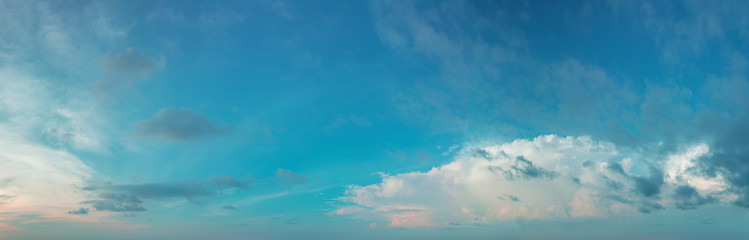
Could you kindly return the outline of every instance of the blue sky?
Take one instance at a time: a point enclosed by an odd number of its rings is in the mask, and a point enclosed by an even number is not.
[[[0,1],[0,239],[603,239],[742,239],[749,223],[749,60],[748,3],[739,1],[260,1]]]

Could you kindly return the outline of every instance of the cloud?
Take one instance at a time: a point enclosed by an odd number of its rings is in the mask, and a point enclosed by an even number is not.
[[[119,27],[113,25],[90,27],[95,17],[100,24],[109,22],[109,15],[103,14],[102,10],[81,5],[64,12],[49,3],[32,3],[21,1],[2,1],[0,11],[0,31],[2,46],[0,50],[0,130],[0,170],[0,207],[2,211],[0,225],[1,229],[21,229],[9,225],[37,222],[110,222],[95,216],[67,213],[76,208],[90,195],[78,187],[90,180],[96,173],[89,165],[89,159],[82,158],[78,153],[95,153],[105,155],[110,141],[107,132],[113,131],[104,110],[98,107],[93,95],[89,90],[87,81],[95,78],[97,63],[88,61],[100,54],[98,33],[107,29],[112,30]]]
[[[684,162],[695,162],[706,153],[704,144],[688,147],[655,165],[648,161],[633,160],[619,152],[613,144],[605,142],[594,142],[588,137],[563,137],[548,135],[529,140],[518,139],[510,143],[498,144],[486,143],[473,145],[460,152],[454,161],[425,172],[412,172],[393,175],[383,175],[380,183],[364,186],[352,185],[339,200],[344,205],[332,214],[358,218],[390,221],[390,227],[421,227],[496,221],[519,218],[555,218],[600,217],[621,214],[647,213],[671,206],[681,209],[690,209],[717,199],[731,199],[731,192],[712,189],[706,190],[703,182],[717,180],[713,178],[690,182],[683,179],[697,179],[688,172],[681,171]],[[540,172],[554,173],[554,177],[544,176]]]
[[[704,154],[699,162],[689,164],[685,166],[683,171],[688,171],[696,177],[717,179],[714,181],[703,181],[703,187],[696,190],[709,191],[715,191],[721,189],[728,188],[737,194],[737,199],[733,202],[739,206],[749,208],[749,162],[746,161],[749,157],[749,121],[749,108],[746,108],[742,116],[736,119],[726,127],[723,133],[718,136],[714,144],[714,150],[709,154]]]
[[[276,172],[274,179],[277,182],[281,184],[292,185],[301,185],[306,184],[310,182],[307,178],[302,175],[300,175],[289,170],[282,169],[278,169]]]
[[[85,204],[89,204],[98,211],[125,212],[139,212],[146,211],[146,208],[141,205],[142,201],[133,195],[122,194],[114,193],[103,193],[98,195],[101,199],[96,200],[92,200],[83,202]]]
[[[138,130],[136,134],[142,137],[150,137],[162,140],[183,142],[192,141],[211,136],[221,136],[226,134],[232,129],[228,126],[218,127],[211,122],[202,115],[196,113],[189,109],[166,108],[161,110],[155,115],[153,120],[145,120],[137,123]]]
[[[89,185],[81,189],[95,194],[92,200],[83,201],[82,203],[90,206],[98,211],[123,212],[139,212],[148,211],[144,205],[146,201],[171,199],[176,198],[182,198],[194,203],[199,203],[195,198],[215,196],[220,193],[220,188],[233,188],[246,189],[247,185],[232,178],[230,175],[220,177],[216,177],[207,183],[199,182],[182,182],[160,183],[128,184],[113,184],[109,183]],[[214,186],[218,188],[212,188],[209,186]]]
[[[77,210],[69,211],[68,214],[84,215],[88,214],[89,210],[90,209],[86,208],[81,207],[81,208]]]
[[[675,197],[674,197],[676,201],[675,206],[680,209],[684,210],[689,209],[694,209],[702,205],[715,201],[715,199],[711,197],[703,197],[697,192],[695,188],[688,186],[680,186],[675,189]]]
[[[10,127],[7,123],[0,123],[0,145],[4,146],[0,154],[0,168],[4,172],[0,177],[0,205],[5,215],[0,221],[11,220],[23,215],[36,215],[35,220],[54,221],[60,221],[64,220],[81,221],[67,214],[67,210],[77,205],[87,197],[86,193],[75,187],[83,184],[91,178],[94,171],[76,156],[64,150],[51,148],[30,141],[17,131],[20,129]]]
[[[151,74],[160,70],[164,67],[165,61],[162,56],[158,61],[141,53],[137,50],[129,47],[124,53],[114,55],[107,53],[100,58],[100,63],[101,67],[108,75],[95,82],[91,83],[90,87],[99,97],[103,97],[103,100],[113,100],[113,94],[121,90],[131,88],[139,80],[148,78]]]
[[[217,177],[211,180],[212,184],[218,187],[232,187],[236,188],[247,189],[248,185],[233,178],[229,175],[225,175],[227,176]]]
[[[214,191],[205,188],[202,184],[196,183],[149,183],[147,184],[115,185],[111,184],[94,185],[83,188],[84,190],[96,192],[99,199],[90,200],[82,203],[90,205],[98,211],[127,212],[140,212],[148,210],[142,205],[144,200],[155,200],[173,198],[183,198],[191,201],[195,197],[201,197],[213,195]]]
[[[135,49],[129,48],[123,53],[115,55],[108,53],[101,57],[101,66],[105,71],[114,75],[131,79],[134,78],[144,78],[146,77],[163,66],[163,57],[161,60],[157,61],[141,53]]]
[[[229,210],[236,210],[236,207],[235,207],[231,205],[225,205],[221,208]]]
[[[65,88],[55,92],[54,83],[48,80],[36,78],[31,74],[12,68],[0,68],[0,115],[9,116],[0,120],[16,132],[31,139],[38,139],[41,132],[43,138],[54,147],[71,147],[77,150],[96,152],[103,152],[108,145],[108,135],[101,130],[109,125],[106,117],[101,114],[102,110],[92,103],[93,96],[89,93],[80,91],[74,87]]]

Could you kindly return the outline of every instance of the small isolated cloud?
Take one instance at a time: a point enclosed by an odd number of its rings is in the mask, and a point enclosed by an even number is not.
[[[143,78],[148,76],[162,67],[164,63],[164,59],[155,60],[141,53],[135,49],[129,48],[126,52],[115,55],[108,53],[101,57],[101,65],[104,70],[109,73],[120,77],[129,78]]]
[[[625,213],[647,213],[673,206],[680,209],[689,209],[721,199],[735,199],[735,194],[728,191],[720,176],[697,175],[691,168],[699,158],[709,151],[705,145],[686,147],[683,151],[671,155],[656,164],[649,161],[637,161],[621,156],[613,144],[606,142],[594,142],[588,137],[563,137],[548,135],[529,140],[520,139],[504,144],[482,144],[473,148],[467,147],[459,153],[454,161],[425,172],[411,172],[394,175],[383,175],[381,182],[365,186],[350,186],[345,195],[337,199],[344,205],[330,214],[362,219],[390,221],[390,227],[419,227],[446,226],[496,221],[519,218],[556,218],[601,217]]]
[[[281,184],[290,185],[301,185],[306,184],[310,182],[307,178],[302,175],[293,172],[289,170],[282,169],[278,169],[276,172],[274,179],[277,182]]]
[[[69,211],[68,214],[83,215],[84,215],[88,214],[89,210],[90,209],[86,208],[81,207],[81,208],[77,210]]]
[[[112,100],[112,94],[131,87],[139,80],[148,78],[151,74],[160,70],[165,66],[163,57],[157,60],[147,56],[132,48],[128,48],[124,53],[114,55],[107,53],[101,57],[101,68],[108,74],[101,79],[91,84],[92,90],[99,96],[107,100]]]
[[[236,210],[236,207],[231,205],[225,205],[221,208],[225,209],[230,210]]]
[[[202,115],[196,113],[189,109],[165,108],[158,112],[152,120],[145,120],[137,123],[138,130],[136,134],[142,137],[149,137],[162,140],[183,142],[190,141],[212,136],[221,136],[227,134],[232,129],[228,126],[217,126]]]
[[[236,188],[247,189],[248,185],[233,178],[229,175],[225,175],[227,176],[217,177],[212,179],[211,182],[215,186],[220,188],[225,187],[232,187]]]

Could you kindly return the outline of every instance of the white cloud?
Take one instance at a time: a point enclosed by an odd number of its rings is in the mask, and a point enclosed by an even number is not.
[[[26,214],[38,214],[40,220],[83,219],[83,217],[75,215],[69,215],[68,211],[79,208],[81,202],[86,199],[86,194],[78,188],[86,181],[92,177],[93,173],[92,169],[75,156],[63,150],[50,148],[31,142],[13,129],[7,124],[0,124],[0,145],[4,146],[0,154],[0,167],[3,171],[0,188],[0,195],[11,196],[2,203],[2,212],[11,217]]]
[[[714,177],[707,176],[695,170],[698,166],[698,159],[709,154],[709,146],[706,144],[700,144],[688,148],[678,154],[670,155],[664,165],[665,181],[674,185],[687,185],[695,189],[702,197],[709,196],[716,196],[721,198],[725,201],[734,200],[735,196],[727,193],[723,194],[729,187],[728,183],[724,180],[724,176],[720,172],[716,173]]]
[[[20,71],[9,68],[0,68],[0,123],[4,122],[31,140],[47,140],[55,146],[69,146],[78,150],[101,152],[108,146],[107,137],[101,130],[107,127],[106,119],[101,114],[90,92],[81,92],[71,88],[57,91],[53,91],[54,85]]]
[[[632,168],[640,169],[649,164],[622,157],[613,144],[593,141],[588,137],[561,137],[547,134],[531,140],[520,139],[506,144],[489,144],[464,148],[452,162],[425,172],[412,172],[394,175],[383,175],[381,183],[364,186],[351,186],[340,200],[344,205],[332,214],[364,219],[389,221],[391,227],[419,227],[496,221],[519,218],[554,218],[597,217],[650,211],[660,209],[665,205],[673,202],[670,198],[675,187],[685,183],[680,178],[702,179],[685,173],[677,162],[684,160],[693,161],[707,150],[704,145],[688,148],[685,152],[672,155],[663,167],[667,174],[665,184],[660,186],[657,171],[647,175],[630,172]],[[689,185],[703,190],[703,183],[689,180]],[[656,191],[654,196],[644,190]],[[719,192],[725,189],[708,188]]]
[[[96,174],[85,162],[67,150],[68,148],[97,152],[106,151],[106,136],[100,130],[105,122],[93,106],[86,103],[85,99],[91,95],[76,93],[77,98],[69,95],[75,89],[64,89],[67,91],[52,91],[54,85],[23,72],[9,68],[0,68],[0,146],[4,146],[0,152],[0,197],[0,210],[5,218],[0,220],[2,230],[22,229],[24,227],[13,225],[20,215],[34,215],[38,216],[26,221],[61,221],[98,222],[101,214],[68,214],[69,211],[79,209],[81,203],[87,199],[87,194],[79,189]]]

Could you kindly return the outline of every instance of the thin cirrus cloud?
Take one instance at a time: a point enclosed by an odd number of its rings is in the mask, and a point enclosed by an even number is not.
[[[218,177],[212,179],[211,182],[215,186],[220,188],[225,187],[231,187],[235,188],[246,189],[248,188],[248,184],[240,181],[233,178],[229,175]]]
[[[391,227],[424,227],[483,222],[489,222],[520,218],[561,218],[602,217],[625,214],[649,213],[673,206],[679,209],[691,209],[713,202],[730,202],[735,200],[737,192],[731,191],[721,175],[708,176],[691,171],[685,171],[684,167],[697,162],[707,154],[709,148],[704,144],[691,147],[681,153],[673,154],[658,164],[626,157],[612,144],[607,142],[595,142],[588,137],[561,137],[554,135],[546,135],[530,140],[519,139],[506,144],[483,144],[464,148],[454,161],[426,172],[412,172],[394,175],[383,175],[381,183],[364,186],[351,186],[339,200],[343,205],[334,214],[355,218],[389,221]]]
[[[137,136],[151,138],[168,141],[183,142],[192,141],[213,136],[221,136],[227,134],[231,131],[231,127],[227,126],[218,126],[209,120],[203,115],[196,113],[189,109],[165,108],[158,112],[152,120],[145,120],[137,123]]]
[[[289,185],[302,185],[306,184],[310,182],[310,180],[304,176],[285,169],[277,169],[275,176],[273,180],[280,184]]]
[[[14,220],[29,215],[34,220],[48,220],[53,219],[69,221],[84,221],[66,213],[72,206],[76,206],[87,197],[86,193],[74,186],[80,186],[90,179],[95,172],[80,159],[74,155],[64,150],[54,149],[31,141],[16,129],[5,123],[0,123],[0,145],[4,146],[0,154],[0,168],[2,172],[0,176],[0,206],[2,210],[4,219]],[[0,230],[4,230],[1,225]]]

